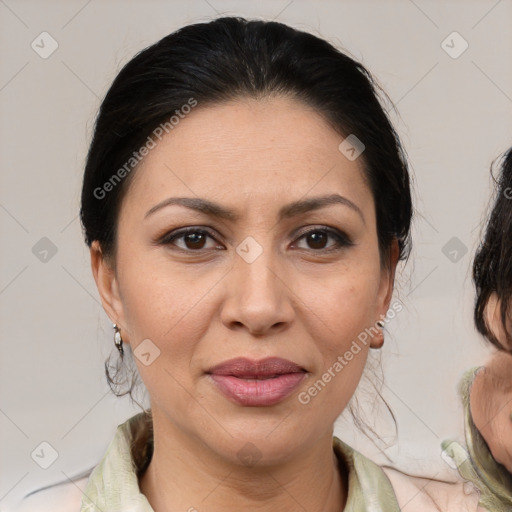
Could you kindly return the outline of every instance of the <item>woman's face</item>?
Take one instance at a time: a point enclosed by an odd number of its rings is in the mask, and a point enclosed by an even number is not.
[[[333,423],[353,395],[362,374],[370,344],[378,345],[375,324],[388,310],[393,276],[379,260],[374,201],[362,171],[362,159],[350,160],[338,148],[342,138],[311,108],[291,98],[277,97],[263,100],[244,99],[209,107],[199,105],[151,150],[138,169],[124,199],[118,221],[116,270],[111,273],[95,242],[91,250],[93,270],[105,308],[112,321],[120,325],[123,340],[131,345],[141,377],[150,395],[155,427],[179,438],[206,447],[223,458],[239,463],[245,450],[257,450],[257,457],[271,462],[285,458],[332,435]],[[266,358],[280,358],[297,365],[288,367],[271,362],[259,367],[250,365]],[[236,358],[247,358],[248,365],[237,362],[214,374],[212,368]],[[175,200],[187,197],[188,207]]]

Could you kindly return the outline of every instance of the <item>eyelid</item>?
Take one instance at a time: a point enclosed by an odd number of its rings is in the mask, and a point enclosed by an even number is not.
[[[171,240],[180,238],[190,233],[195,233],[200,232],[206,234],[218,243],[218,236],[209,228],[202,226],[187,226],[180,228],[174,229],[170,231],[166,231],[163,235],[157,237],[154,243],[157,245],[162,245],[171,244]]]

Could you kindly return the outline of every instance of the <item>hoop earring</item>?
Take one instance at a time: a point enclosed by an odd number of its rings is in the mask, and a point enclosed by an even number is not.
[[[115,332],[114,335],[114,341],[115,345],[119,352],[122,358],[124,355],[123,341],[121,335],[120,331],[117,325],[114,322],[113,327]]]

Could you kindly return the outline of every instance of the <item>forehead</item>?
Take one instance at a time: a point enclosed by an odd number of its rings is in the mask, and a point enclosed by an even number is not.
[[[272,201],[282,203],[291,198],[337,192],[363,204],[373,201],[362,170],[362,158],[351,162],[337,149],[343,138],[311,106],[290,97],[279,96],[259,99],[242,99],[203,107],[199,104],[159,141],[144,159],[137,170],[127,196],[136,196],[138,204],[156,202],[176,193],[222,198],[229,204],[251,201],[256,207]]]

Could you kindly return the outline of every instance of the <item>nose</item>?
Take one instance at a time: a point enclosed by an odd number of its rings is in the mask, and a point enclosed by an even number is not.
[[[222,321],[230,330],[247,330],[251,335],[260,337],[269,335],[285,329],[290,325],[294,315],[293,302],[293,293],[282,266],[278,267],[270,254],[270,250],[265,250],[256,260],[249,263],[237,254],[232,269],[226,277],[227,281],[227,297],[223,305],[221,316]]]

